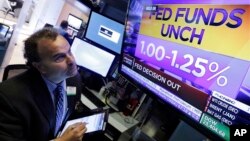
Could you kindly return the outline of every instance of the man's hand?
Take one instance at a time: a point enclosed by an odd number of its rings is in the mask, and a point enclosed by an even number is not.
[[[60,137],[55,139],[55,141],[82,141],[84,134],[87,130],[86,125],[86,123],[84,123],[78,122],[80,123],[76,123],[69,126],[66,130]]]

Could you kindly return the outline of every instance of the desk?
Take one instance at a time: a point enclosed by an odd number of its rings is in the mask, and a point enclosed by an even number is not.
[[[120,135],[125,132],[129,130],[133,130],[136,126],[138,123],[138,121],[129,116],[126,116],[124,115],[120,112],[109,113],[108,124],[106,130],[109,130],[104,134],[111,140],[118,140]],[[94,104],[94,103],[83,94],[81,96],[81,100],[87,107],[91,109],[95,109],[99,107]],[[103,102],[105,101],[103,97],[98,94],[98,92],[91,91],[89,91]]]

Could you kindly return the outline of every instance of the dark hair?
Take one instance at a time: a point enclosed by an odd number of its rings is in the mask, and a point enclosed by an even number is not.
[[[68,25],[68,21],[64,20],[63,20],[60,25],[63,29],[67,29]]]
[[[58,35],[59,35],[56,29],[52,28],[44,28],[34,33],[28,38],[24,41],[24,58],[26,58],[26,64],[32,67],[32,62],[38,62],[40,61],[40,57],[38,53],[38,44],[42,39],[46,39],[50,40],[55,41]]]
[[[52,25],[48,23],[47,22],[44,26],[44,28],[53,28],[53,25]]]

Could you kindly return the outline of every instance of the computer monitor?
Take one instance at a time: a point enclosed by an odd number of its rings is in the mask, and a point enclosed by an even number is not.
[[[7,34],[10,28],[9,26],[4,24],[0,23],[0,33],[2,37],[6,37]]]
[[[71,14],[69,14],[68,17],[67,21],[68,21],[69,26],[76,30],[79,30],[83,22],[83,20]]]
[[[84,40],[75,37],[71,46],[71,51],[73,55],[75,58],[77,65],[78,65],[85,68],[90,71],[100,75],[105,78],[108,74],[114,61],[115,57],[115,55],[106,51],[103,50],[96,46],[89,43]]]
[[[93,11],[92,11],[89,19],[87,29],[85,35],[86,38],[98,44],[99,44],[107,49],[112,51],[118,54],[120,54],[121,50],[123,35],[124,29],[124,25],[112,19]]]
[[[170,109],[179,115],[180,118],[205,135],[212,140],[229,140],[233,135],[229,132],[237,126],[243,127],[250,124],[250,54],[250,46],[249,42],[250,28],[249,13],[250,4],[250,0],[240,0],[242,1],[228,0],[205,1],[195,0],[182,1],[174,0],[130,0],[127,16],[126,25],[126,29],[131,29],[125,33],[119,69],[119,72],[131,82],[142,89],[148,94],[164,104],[166,108]]]

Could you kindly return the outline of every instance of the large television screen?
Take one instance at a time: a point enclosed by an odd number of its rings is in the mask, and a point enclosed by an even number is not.
[[[118,54],[120,54],[121,50],[123,36],[124,30],[124,25],[114,20],[100,14],[96,12],[92,11],[88,22],[88,25],[86,33],[86,38],[96,43],[101,45],[106,48]]]
[[[130,0],[128,10],[126,22],[126,32],[124,36],[119,72],[132,82],[143,88],[148,93],[166,104],[166,106],[178,112],[181,118],[211,139],[220,140],[230,140],[230,128],[239,125],[243,126],[250,124],[250,39],[249,37],[250,33],[250,0],[244,0],[239,1],[229,0],[206,1],[192,0],[188,1],[164,0]]]
[[[76,37],[75,37],[71,46],[71,51],[73,55],[75,58],[77,65],[78,65],[85,68],[90,71],[98,74],[102,76],[102,77],[106,77],[107,76],[114,61],[115,57],[115,55],[101,49],[83,40]]]
[[[74,29],[79,30],[83,22],[83,20],[71,14],[69,14],[68,17],[67,21],[68,21],[69,26],[73,28]]]

